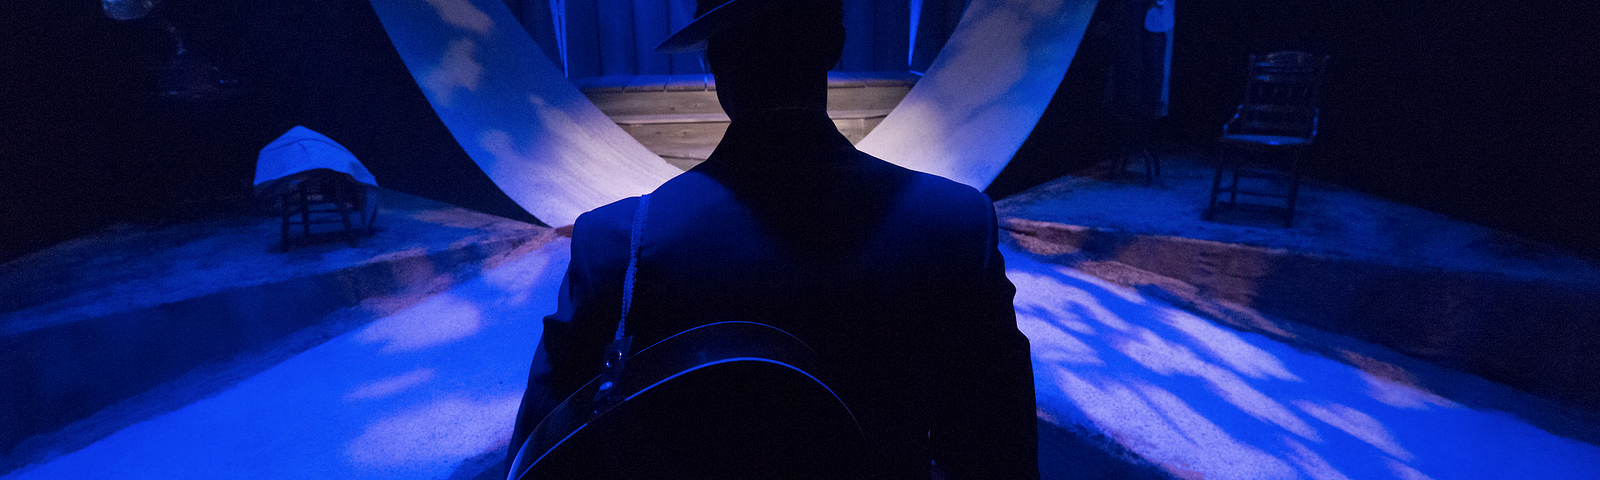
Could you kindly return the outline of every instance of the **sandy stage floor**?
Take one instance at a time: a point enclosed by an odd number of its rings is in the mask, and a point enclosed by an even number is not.
[[[1180,478],[1245,479],[1595,478],[1600,475],[1600,447],[1546,432],[1505,412],[1481,410],[1260,336],[1241,333],[1074,270],[1007,251],[1008,274],[1018,286],[1019,327],[1032,339],[1041,421],[1060,430],[1115,441],[1111,449],[1132,452],[1156,467],[1132,467],[1135,474],[1157,477],[1158,470]],[[474,478],[499,465],[543,315],[553,309],[553,296],[567,260],[567,239],[543,245],[450,290],[245,377],[211,397],[145,419],[80,449],[13,472],[6,479],[99,478]],[[1062,436],[1044,435],[1046,478],[1083,478],[1085,465],[1061,460]]]

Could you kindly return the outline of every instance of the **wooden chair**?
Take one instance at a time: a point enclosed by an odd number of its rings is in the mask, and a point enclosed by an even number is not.
[[[297,173],[286,179],[288,184],[281,194],[279,204],[282,237],[281,250],[287,251],[296,244],[313,242],[317,237],[311,226],[322,224],[341,224],[343,228],[342,235],[345,241],[354,248],[361,233],[370,233],[371,222],[363,213],[366,199],[361,187],[347,174],[328,169],[316,169]],[[293,226],[298,226],[301,233],[297,236],[292,235]],[[358,227],[368,231],[358,232]]]
[[[1283,214],[1285,228],[1292,227],[1301,177],[1301,160],[1317,135],[1319,111],[1317,101],[1324,68],[1329,58],[1304,52],[1283,51],[1264,55],[1251,55],[1245,97],[1232,118],[1224,127],[1216,156],[1217,162],[1208,206],[1202,213],[1202,219],[1211,220],[1221,211],[1241,207],[1252,207]],[[1284,206],[1238,202],[1240,195],[1284,199]],[[1279,190],[1241,188],[1240,178],[1265,180],[1249,183],[1271,185],[1286,183],[1286,188]],[[1224,175],[1231,175],[1230,181],[1224,187]],[[1227,201],[1219,199],[1225,192]]]
[[[1153,186],[1155,178],[1160,177],[1160,157],[1151,151],[1150,145],[1153,141],[1154,133],[1160,118],[1145,118],[1136,120],[1117,120],[1117,145],[1111,167],[1111,177],[1121,176],[1128,171],[1131,158],[1138,157],[1142,162],[1145,186]]]

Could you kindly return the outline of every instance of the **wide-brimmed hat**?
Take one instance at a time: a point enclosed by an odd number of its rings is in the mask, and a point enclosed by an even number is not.
[[[695,19],[660,43],[654,51],[660,53],[679,53],[703,50],[709,38],[732,27],[759,19],[763,13],[775,6],[798,1],[816,1],[814,0],[697,0]]]

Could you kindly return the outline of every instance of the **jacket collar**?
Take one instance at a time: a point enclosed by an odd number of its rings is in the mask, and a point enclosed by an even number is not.
[[[837,129],[825,112],[812,110],[784,109],[756,113],[731,123],[722,140],[706,162],[726,163],[731,162],[764,164],[776,161],[787,162],[802,158],[813,161],[841,157],[837,152],[842,149],[853,149],[852,145]]]

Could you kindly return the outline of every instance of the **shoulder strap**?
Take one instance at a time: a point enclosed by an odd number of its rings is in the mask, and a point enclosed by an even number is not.
[[[631,350],[631,336],[626,335],[626,320],[630,310],[637,273],[637,265],[640,254],[643,229],[648,212],[649,194],[641,196],[633,218],[631,229],[629,261],[624,280],[621,314],[613,340],[604,353],[599,385],[596,394],[594,415],[616,404],[620,399],[613,395],[615,382],[619,380]]]
[[[641,248],[642,233],[648,212],[649,204],[649,193],[641,196],[632,221],[630,237],[630,255],[624,281],[621,315],[613,340],[625,338],[625,325],[630,308],[637,274],[637,263]]]

